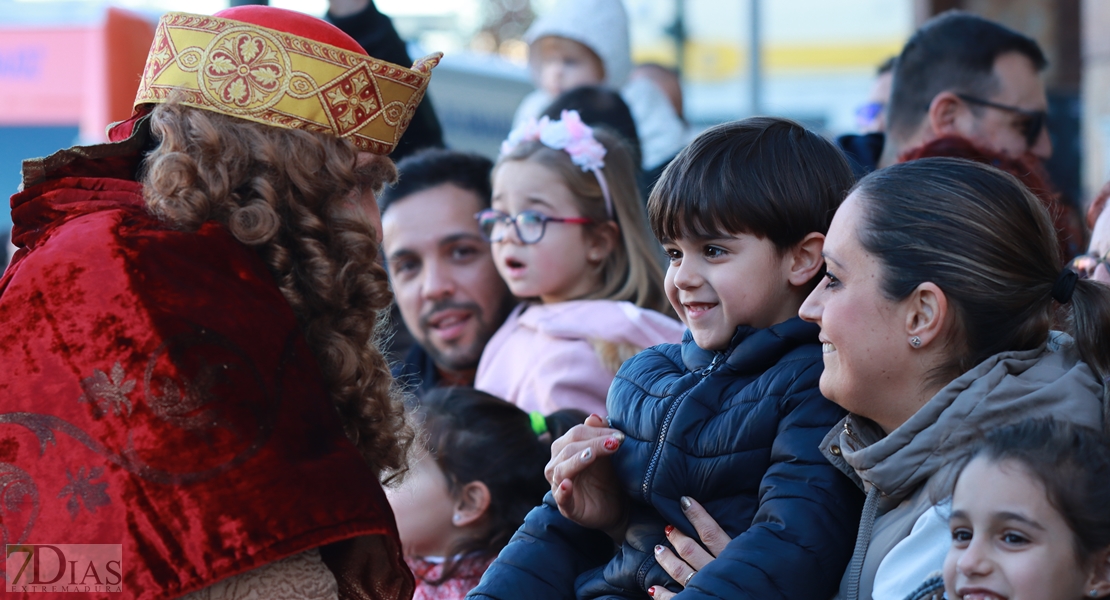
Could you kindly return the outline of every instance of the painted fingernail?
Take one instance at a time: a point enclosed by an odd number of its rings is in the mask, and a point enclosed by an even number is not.
[[[588,448],[581,453],[580,457],[583,462],[591,460],[592,456],[592,449]]]
[[[655,554],[659,554],[663,551],[664,547],[661,545],[656,545],[654,549]]]
[[[605,448],[610,451],[614,451],[618,449],[620,444],[620,441],[614,437],[610,437],[605,440],[604,445]]]
[[[656,588],[654,587],[656,586],[653,586],[649,588],[647,594],[648,592],[649,596],[654,597]]]
[[[612,437],[614,437],[618,442],[622,443],[625,439],[625,434],[623,434],[623,432],[618,431],[614,433]]]
[[[688,511],[691,506],[691,499],[683,495],[680,499],[680,505],[683,511]]]
[[[674,527],[671,525],[667,525],[665,528],[665,534],[668,538],[673,531],[674,531]]]

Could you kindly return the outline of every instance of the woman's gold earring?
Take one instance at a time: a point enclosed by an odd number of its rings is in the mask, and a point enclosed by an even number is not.
[[[920,348],[922,341],[919,336],[914,336],[909,339],[909,344],[915,348]]]

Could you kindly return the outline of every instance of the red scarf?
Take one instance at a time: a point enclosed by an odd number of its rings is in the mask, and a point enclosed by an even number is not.
[[[27,166],[32,186],[12,198],[15,243],[21,248],[0,282],[0,531],[6,544],[122,544],[122,598],[174,597],[319,545],[344,595],[368,594],[375,598],[408,598],[414,583],[400,555],[395,523],[377,479],[344,435],[320,373],[291,310],[259,257],[213,221],[192,234],[168,229],[144,210],[140,184],[119,175],[137,164],[136,154],[120,156],[125,144],[78,149]]]

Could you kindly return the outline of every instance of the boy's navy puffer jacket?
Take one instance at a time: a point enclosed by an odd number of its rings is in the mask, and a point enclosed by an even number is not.
[[[688,331],[681,345],[660,345],[638,354],[621,366],[607,398],[611,424],[628,436],[612,459],[622,487],[630,498],[629,525],[624,543],[617,550],[605,534],[579,526],[560,515],[549,493],[542,506],[535,508],[468,598],[508,600],[565,600],[573,598],[647,598],[645,591],[655,584],[682,590],[654,560],[653,546],[667,543],[663,529],[669,523],[696,540],[697,534],[680,509],[679,499],[685,495],[700,501],[733,539],[719,557],[692,578],[680,598],[826,599],[834,596],[853,549],[863,498],[858,487],[824,459],[817,446],[845,412],[821,396],[817,386],[823,366],[817,326],[794,318],[765,330],[739,327],[726,352],[710,352],[697,347]]]

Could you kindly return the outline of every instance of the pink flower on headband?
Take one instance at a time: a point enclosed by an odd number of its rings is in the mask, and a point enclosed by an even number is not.
[[[521,142],[538,141],[549,148],[565,151],[575,165],[579,166],[583,172],[591,171],[598,180],[605,202],[607,215],[610,219],[614,218],[613,204],[606,179],[602,171],[606,149],[593,135],[593,130],[581,120],[579,113],[573,110],[563,110],[559,121],[551,121],[546,115],[537,121],[533,118],[511,132],[501,147],[501,155],[510,154]]]
[[[593,130],[582,121],[578,111],[563,110],[559,121],[551,121],[546,115],[539,120],[532,119],[512,131],[502,145],[501,150],[502,156],[511,152],[521,143],[528,141],[538,141],[550,148],[567,152],[573,163],[585,171],[599,170],[604,167],[605,148],[593,135]]]

